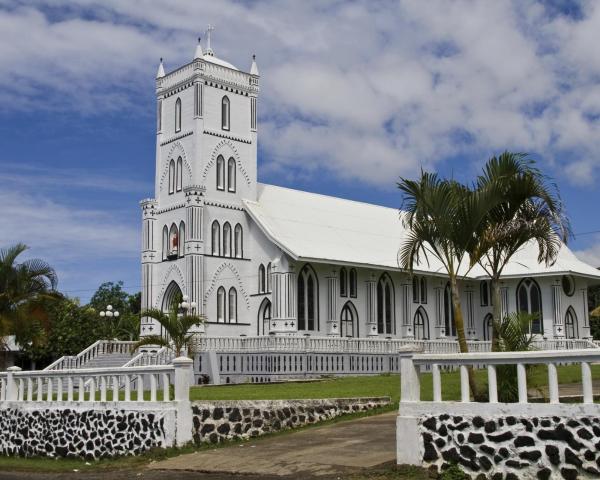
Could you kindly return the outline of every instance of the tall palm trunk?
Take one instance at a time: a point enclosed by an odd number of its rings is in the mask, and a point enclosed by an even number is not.
[[[459,349],[461,353],[468,353],[468,346],[465,333],[464,320],[456,276],[451,274],[450,279],[451,292],[454,315],[454,319],[456,327]],[[474,374],[473,367],[468,368],[469,383],[472,394],[474,398],[478,398],[478,390]]]
[[[492,328],[492,340],[491,351],[499,351],[499,338],[498,333],[495,326],[500,324],[502,320],[501,316],[502,314],[501,296],[500,285],[500,281],[499,277],[492,277],[490,282],[491,284],[491,297],[493,308],[492,313],[493,317]]]

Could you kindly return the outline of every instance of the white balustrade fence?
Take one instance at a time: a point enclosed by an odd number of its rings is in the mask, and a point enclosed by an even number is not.
[[[134,351],[135,341],[98,340],[94,343],[75,356],[62,356],[43,370],[60,370],[67,369],[82,368],[94,359],[102,355],[118,354],[127,355],[131,355]]]

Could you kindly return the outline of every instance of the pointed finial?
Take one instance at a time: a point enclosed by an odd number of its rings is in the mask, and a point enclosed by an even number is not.
[[[206,54],[211,56],[215,54],[214,53],[211,47],[211,34],[215,27],[209,24],[206,31],[207,39],[207,43]]]
[[[163,59],[161,56],[156,78],[161,78],[165,76],[165,73],[163,63]]]
[[[195,51],[194,58],[194,59],[198,59],[203,57],[203,53],[201,45],[201,37],[198,37],[198,43]]]
[[[252,62],[250,72],[251,75],[255,75],[257,76],[259,75],[258,68],[256,62],[256,55],[253,54],[252,57]]]

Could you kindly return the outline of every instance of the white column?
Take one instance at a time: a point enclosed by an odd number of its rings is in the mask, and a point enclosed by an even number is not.
[[[276,333],[292,333],[297,332],[296,293],[297,295],[296,284],[296,274],[290,267],[290,271],[284,272],[280,271],[280,266],[273,261],[272,268],[272,295],[273,301],[271,326],[270,331]]]
[[[411,308],[412,302],[412,282],[408,282],[401,285],[401,299],[402,331],[402,335],[407,338],[414,338],[414,334],[412,312]]]
[[[553,316],[553,333],[555,338],[564,338],[565,335],[562,314],[562,287],[560,283],[552,285]]]
[[[157,250],[163,239],[155,239],[156,229],[156,211],[158,204],[154,199],[148,199],[141,202],[142,214],[142,275],[141,306],[142,310],[147,310],[153,308],[154,264],[162,259],[158,257],[162,254]],[[154,321],[147,317],[142,317],[140,325],[140,333],[142,336],[156,333],[153,326]]]
[[[376,285],[374,274],[371,274],[366,282],[366,308],[367,330],[367,336],[378,336],[377,319],[377,308]]]
[[[337,304],[338,284],[337,273],[334,269],[331,274],[327,279],[327,334],[333,336],[340,336],[340,327],[339,320],[337,316]]]
[[[192,418],[191,407],[189,397],[189,391],[191,383],[193,380],[193,361],[186,357],[178,357],[173,360],[173,366],[175,367],[174,378],[174,399],[177,410],[176,429],[176,445],[180,446],[192,441]]]
[[[444,299],[444,291],[442,287],[437,287],[434,289],[435,295],[435,338],[445,338],[444,312],[444,307],[443,303]]]
[[[185,233],[184,244],[182,247],[185,257],[186,269],[186,292],[190,299],[190,302],[195,302],[197,306],[193,313],[198,314],[205,314],[205,308],[203,295],[204,267],[204,239],[203,224],[204,202],[205,187],[196,185],[192,185],[184,188],[186,203]],[[204,333],[204,325],[197,327],[193,327],[193,332]]]

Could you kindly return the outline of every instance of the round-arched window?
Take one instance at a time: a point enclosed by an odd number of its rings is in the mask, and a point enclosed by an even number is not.
[[[563,291],[567,296],[571,296],[574,294],[575,290],[575,283],[574,278],[570,275],[564,275],[562,278],[562,287]]]

